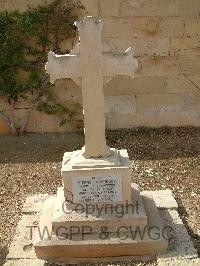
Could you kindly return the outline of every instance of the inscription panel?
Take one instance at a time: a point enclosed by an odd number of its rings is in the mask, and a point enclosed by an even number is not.
[[[88,177],[73,177],[72,180],[72,184],[73,202],[76,203],[107,203],[118,202],[122,201],[122,176],[92,176]]]

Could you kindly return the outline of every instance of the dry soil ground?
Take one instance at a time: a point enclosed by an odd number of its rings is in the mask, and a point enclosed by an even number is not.
[[[141,190],[172,189],[179,204],[179,212],[191,236],[196,248],[200,250],[199,236],[200,230],[200,128],[177,128],[147,129],[143,128],[136,130],[120,130],[107,132],[108,143],[110,147],[123,148],[128,150],[130,157],[133,161],[133,181],[139,184]],[[59,185],[61,185],[60,170],[62,156],[65,151],[70,151],[81,148],[84,142],[84,138],[82,134],[50,134],[46,135],[33,134],[18,137],[6,136],[0,136],[0,266],[6,256],[8,248],[14,234],[17,223],[20,218],[20,210],[25,199],[28,194],[37,193],[55,193]]]

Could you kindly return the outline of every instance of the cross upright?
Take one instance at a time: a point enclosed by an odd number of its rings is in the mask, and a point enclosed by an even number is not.
[[[91,17],[87,17],[79,22],[74,23],[79,28],[80,39],[80,43],[77,47],[79,51],[73,51],[69,54],[65,55],[57,55],[53,52],[50,52],[48,56],[48,62],[46,66],[46,70],[50,75],[51,83],[58,79],[65,78],[71,78],[73,79],[82,78],[82,92],[84,117],[85,139],[85,150],[83,156],[86,158],[93,158],[106,157],[110,155],[110,148],[106,145],[105,128],[104,101],[103,84],[104,86],[104,77],[108,78],[121,75],[129,76],[133,77],[135,69],[137,68],[137,61],[133,56],[133,52],[130,47],[126,52],[121,53],[103,52],[102,45],[102,21]]]

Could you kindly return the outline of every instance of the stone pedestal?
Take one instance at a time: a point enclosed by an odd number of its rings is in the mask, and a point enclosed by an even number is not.
[[[130,202],[131,200],[131,164],[126,150],[118,151],[114,149],[111,149],[111,155],[107,157],[86,159],[83,156],[84,150],[77,151],[70,153],[65,153],[63,160],[61,174],[64,185],[65,197],[67,202],[78,203],[101,203],[114,204]]]
[[[136,184],[131,184],[131,165],[126,150],[118,151],[111,148],[111,154],[108,158],[85,159],[82,155],[83,150],[70,153],[65,153],[62,165],[62,177],[64,186],[59,188],[57,194],[56,199],[50,198],[45,202],[39,225],[40,231],[44,233],[41,240],[41,234],[36,236],[35,246],[35,251],[38,258],[46,260],[62,262],[67,262],[79,259],[110,257],[152,255],[163,252],[167,249],[168,242],[163,234],[163,226],[155,203],[151,196],[147,195],[141,195]]]

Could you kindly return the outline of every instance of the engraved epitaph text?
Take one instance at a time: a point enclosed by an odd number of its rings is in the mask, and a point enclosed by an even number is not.
[[[84,202],[89,203],[107,203],[118,202],[122,201],[122,176],[93,176],[89,177],[73,177],[72,179],[73,197],[73,202],[78,203]]]

